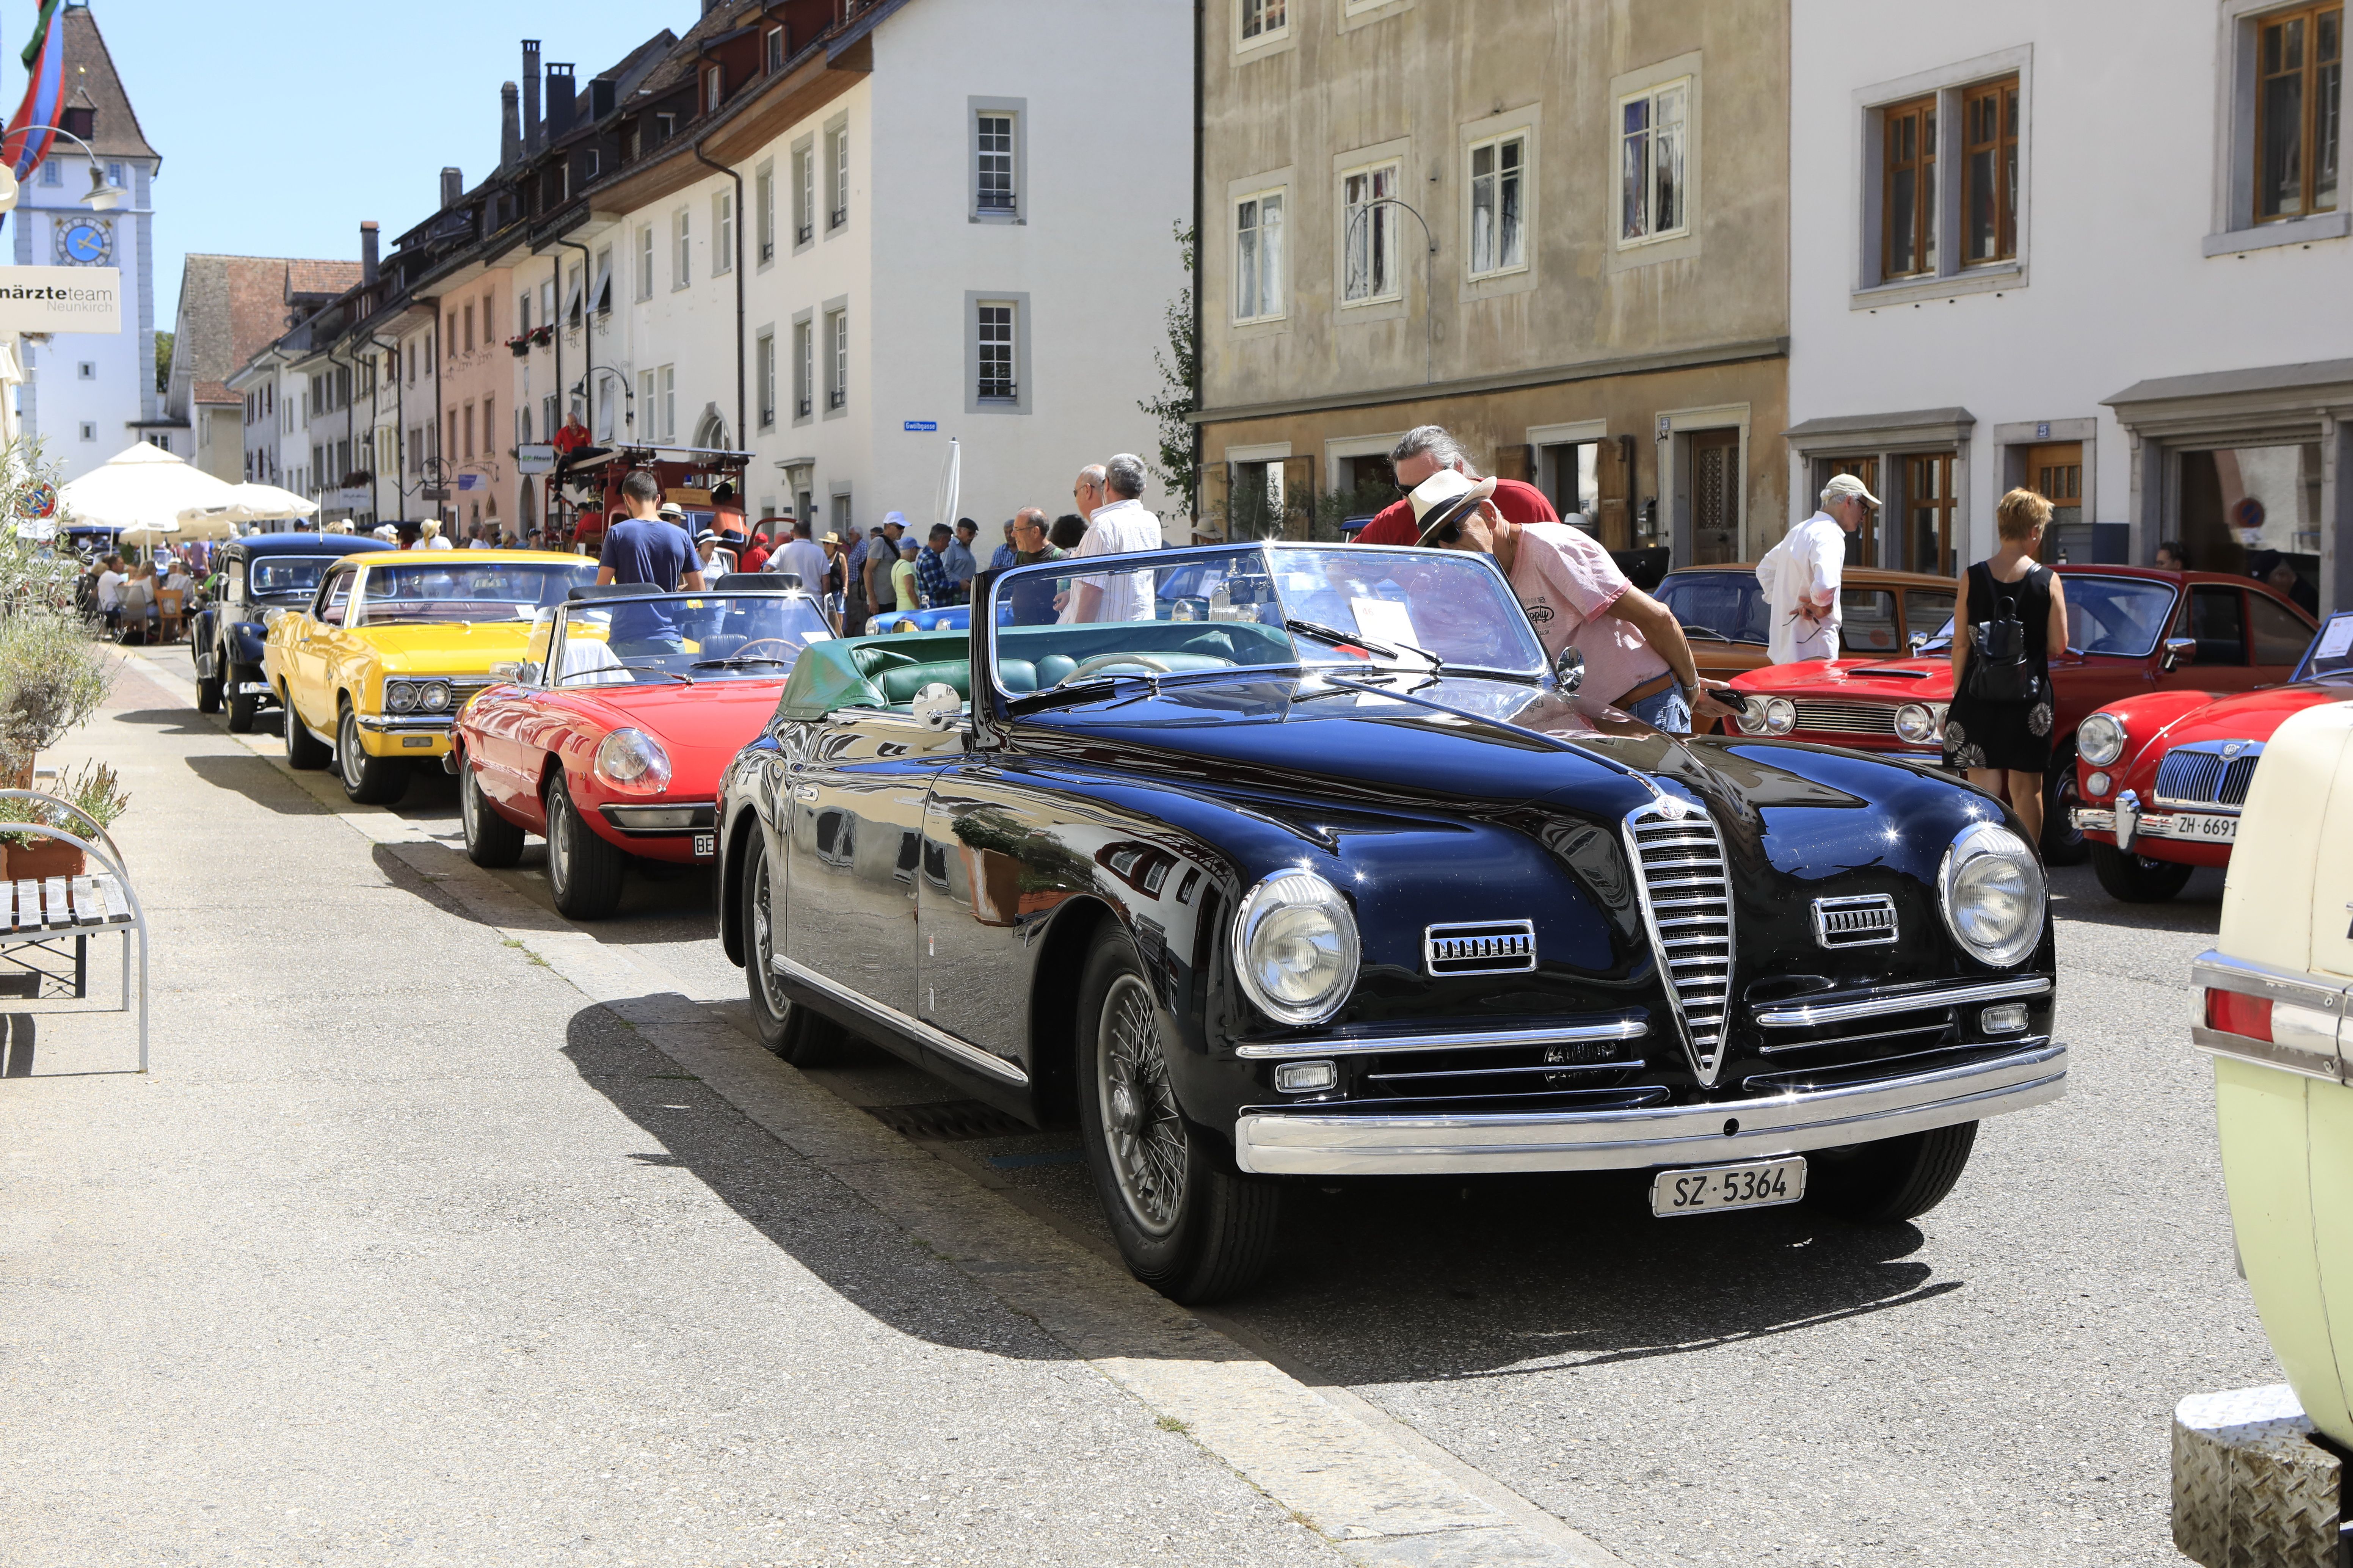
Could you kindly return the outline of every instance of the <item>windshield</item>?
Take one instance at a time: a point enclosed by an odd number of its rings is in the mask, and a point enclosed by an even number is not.
[[[700,594],[650,599],[570,604],[563,616],[561,648],[549,686],[580,686],[737,679],[782,680],[806,647],[832,636],[813,601],[800,595]],[[533,637],[533,662],[544,668],[548,631],[543,629]]]
[[[2295,679],[2353,679],[2353,611],[2336,613],[2323,625],[2295,674]]]
[[[444,563],[369,566],[364,572],[355,625],[533,620],[541,608],[560,604],[571,587],[594,581],[597,563],[583,556],[577,563],[477,561],[469,554]]]
[[[1204,670],[1337,665],[1353,671],[1447,669],[1537,679],[1548,666],[1526,617],[1491,561],[1474,555],[1390,548],[1261,544],[1152,557],[1135,570],[1069,577],[1070,561],[1009,571],[995,581],[995,681],[1009,696],[1135,676],[1176,676]]]
[[[2063,578],[2071,651],[2142,658],[2153,651],[2168,622],[2176,594],[2169,584],[2151,581],[2105,578],[2070,574]],[[1926,647],[1931,648],[1949,647],[1953,633],[1953,619],[1947,615],[1941,628]]]
[[[1765,644],[1769,640],[1767,604],[1760,585],[1752,572],[1711,572],[1671,573],[1662,583],[1657,596],[1674,615],[1688,635],[1701,640]]]
[[[309,595],[315,592],[325,571],[339,556],[255,556],[248,561],[248,571],[249,592],[256,597],[283,595]]]

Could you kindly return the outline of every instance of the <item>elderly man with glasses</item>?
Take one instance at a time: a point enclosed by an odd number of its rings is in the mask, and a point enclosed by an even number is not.
[[[1428,424],[1407,432],[1389,453],[1396,484],[1408,493],[1440,471],[1451,471],[1473,481],[1480,479],[1461,445],[1441,426]],[[1517,524],[1560,521],[1553,505],[1538,488],[1516,479],[1496,479],[1492,500],[1499,517]],[[1356,538],[1357,543],[1411,545],[1419,532],[1409,499],[1401,499],[1378,512]]]

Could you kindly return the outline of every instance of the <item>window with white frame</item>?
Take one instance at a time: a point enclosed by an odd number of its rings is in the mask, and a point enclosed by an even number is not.
[[[793,324],[793,338],[795,418],[806,421],[813,413],[814,363],[813,328],[811,321],[805,317]]]
[[[1017,212],[1015,142],[1017,120],[1011,111],[985,110],[977,112],[976,125],[976,209],[982,214]]]
[[[1016,305],[1011,301],[983,301],[976,305],[976,397],[981,401],[1017,402],[1018,395],[1015,330]]]
[[[654,231],[651,224],[639,226],[637,234],[638,250],[638,273],[636,297],[640,300],[651,300],[654,291],[655,249]]]
[[[842,228],[848,222],[849,200],[849,140],[848,129],[845,124],[828,132],[828,163],[829,174],[828,216],[828,232]]]
[[[1238,322],[1271,320],[1284,315],[1285,254],[1284,224],[1285,192],[1279,189],[1255,193],[1236,203],[1233,319]]]
[[[776,422],[776,348],[775,335],[773,330],[761,332],[756,338],[754,361],[759,426],[764,429],[773,428]]]
[[[844,309],[828,312],[825,324],[827,345],[827,402],[829,411],[846,407],[848,374],[849,342],[848,313]]]
[[[1277,39],[1288,34],[1288,0],[1236,0],[1238,47],[1250,47]]]
[[[756,167],[754,180],[755,209],[755,240],[759,263],[764,265],[773,260],[776,248],[776,183],[773,163],[765,163]]]
[[[1371,303],[1401,298],[1395,205],[1401,165],[1393,162],[1345,174],[1343,177],[1343,302],[1349,305]]]
[[[517,321],[518,335],[528,332],[531,329],[532,316],[532,293],[527,288],[519,293]]]
[[[764,39],[765,69],[770,75],[782,69],[786,60],[785,32],[781,26],[772,26],[766,30]]]
[[[642,423],[638,434],[641,440],[659,440],[656,411],[656,373],[650,369],[638,373],[638,410]]]
[[[1478,278],[1517,270],[1526,266],[1525,226],[1528,137],[1523,131],[1472,144],[1469,152],[1469,189],[1471,206],[1470,277]]]
[[[665,441],[675,441],[677,429],[676,411],[677,407],[675,367],[664,364],[656,371],[656,398],[659,414],[659,438]]]
[[[1681,78],[1620,99],[1619,106],[1620,220],[1619,236],[1621,246],[1645,243],[1688,234],[1690,223],[1686,188],[1691,78]]]
[[[539,285],[539,320],[545,324],[554,324],[555,318],[555,282],[552,268],[550,277]]]
[[[691,209],[681,207],[673,214],[672,258],[672,289],[680,289],[688,287],[691,281]]]
[[[723,78],[722,68],[716,65],[706,68],[705,77],[704,108],[706,112],[716,112],[723,101]]]
[[[815,149],[811,144],[804,143],[793,149],[792,157],[793,177],[793,218],[796,247],[810,244],[814,236],[816,167]]]
[[[611,246],[599,247],[595,255],[595,269],[590,296],[590,308],[600,314],[609,313],[612,307],[612,279],[613,255]]]
[[[734,248],[734,213],[733,190],[716,192],[713,198],[713,260],[711,270],[714,276],[732,271]]]

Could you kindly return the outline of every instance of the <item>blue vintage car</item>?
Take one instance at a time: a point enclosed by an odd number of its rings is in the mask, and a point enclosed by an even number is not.
[[[228,729],[238,733],[252,731],[259,711],[278,702],[262,672],[265,627],[272,612],[306,605],[315,594],[326,567],[346,554],[396,548],[391,542],[364,536],[295,532],[255,535],[231,541],[220,546],[213,563],[221,581],[218,594],[190,619],[190,648],[195,669],[198,710],[212,714],[227,704]]]
[[[1667,1217],[1804,1200],[1867,1224],[1915,1216],[1953,1189],[1981,1118],[2057,1098],[2068,1054],[2050,1035],[2056,972],[2040,862],[2000,803],[1927,769],[1841,750],[1749,737],[1673,739],[1572,691],[1490,558],[1459,552],[1272,542],[1120,558],[1133,568],[1076,577],[1089,621],[983,615],[976,628],[824,642],[802,656],[766,730],[727,770],[720,800],[722,932],[765,1042],[794,1062],[817,1062],[847,1031],[869,1037],[1035,1124],[1075,1121],[1113,1235],[1135,1274],[1181,1300],[1203,1300],[1246,1287],[1272,1257],[1277,1209],[1293,1182],[1619,1168],[1651,1172],[1653,1212]],[[981,576],[982,603],[1015,606],[1058,563]]]

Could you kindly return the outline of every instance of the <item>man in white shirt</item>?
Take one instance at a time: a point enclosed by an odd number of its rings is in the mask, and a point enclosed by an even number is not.
[[[770,572],[797,574],[804,588],[811,594],[824,594],[829,563],[823,549],[811,539],[812,525],[807,520],[795,521],[792,539],[772,554],[765,567]]]
[[[1158,551],[1164,543],[1159,519],[1140,504],[1146,474],[1140,458],[1123,453],[1103,465],[1105,503],[1093,511],[1087,531],[1073,554],[1078,557]],[[1147,570],[1075,578],[1071,600],[1061,617],[1066,624],[1154,619],[1153,574]]]
[[[120,606],[121,590],[127,580],[120,557],[111,556],[107,558],[106,568],[99,577],[96,589],[96,604],[100,613],[111,616]]]
[[[1820,493],[1820,510],[1791,528],[1755,570],[1767,603],[1769,661],[1776,665],[1838,658],[1841,620],[1841,587],[1847,539],[1880,504],[1855,475],[1834,475]]]

